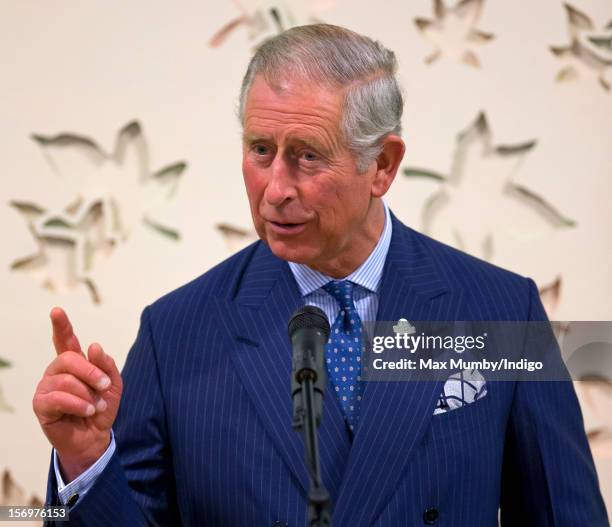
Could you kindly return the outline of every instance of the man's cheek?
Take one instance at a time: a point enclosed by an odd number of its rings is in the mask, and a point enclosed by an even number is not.
[[[252,209],[256,210],[258,205],[261,201],[265,188],[265,184],[257,179],[258,178],[245,175],[244,180],[248,199]]]
[[[243,178],[247,192],[250,198],[253,191],[256,186],[256,179],[253,173],[248,169],[243,167]]]

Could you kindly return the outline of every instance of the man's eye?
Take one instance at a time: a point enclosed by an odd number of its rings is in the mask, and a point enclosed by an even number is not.
[[[315,153],[308,151],[302,153],[302,158],[307,161],[311,162],[313,161],[317,161],[319,158]]]
[[[264,156],[268,154],[269,153],[269,149],[267,146],[263,145],[255,145],[253,149],[257,155]]]

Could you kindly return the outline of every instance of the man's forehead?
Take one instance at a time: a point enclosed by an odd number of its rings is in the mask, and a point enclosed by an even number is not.
[[[259,77],[254,82],[247,96],[247,100],[245,105],[243,139],[248,143],[259,140],[273,140],[277,142],[303,143],[322,148],[326,145],[328,149],[339,142],[341,110],[339,97],[326,89],[316,85],[287,81],[281,91],[272,88],[263,78]]]
[[[270,111],[288,115],[313,114],[339,115],[343,98],[340,90],[336,90],[315,81],[298,76],[284,77],[278,81],[268,81],[261,75],[257,75],[254,80],[246,96],[245,107],[245,118],[252,112]]]
[[[283,74],[279,74],[273,77],[260,74],[255,76],[252,83],[251,88],[256,86],[270,90],[279,95],[309,94],[315,91],[323,92],[332,96],[336,96],[340,87],[334,86],[323,80],[307,77],[306,75],[295,72],[289,71]]]

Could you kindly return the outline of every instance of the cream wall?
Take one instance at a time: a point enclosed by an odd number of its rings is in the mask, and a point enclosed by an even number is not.
[[[0,24],[2,185],[0,189],[0,220],[4,237],[0,254],[1,357],[12,365],[0,370],[0,470],[7,468],[25,492],[43,496],[50,449],[31,411],[31,397],[43,370],[52,357],[48,311],[57,304],[68,310],[83,344],[97,340],[122,364],[137,330],[139,313],[147,303],[207,270],[248,238],[224,236],[217,224],[250,230],[250,217],[241,178],[240,132],[234,113],[238,88],[252,48],[267,34],[265,13],[276,4],[279,14],[301,24],[314,17],[374,36],[397,53],[406,101],[403,121],[407,151],[403,168],[450,175],[459,134],[485,112],[493,147],[537,141],[530,150],[503,157],[494,149],[483,160],[479,146],[468,151],[467,178],[458,188],[444,187],[450,201],[437,211],[427,204],[442,184],[432,179],[399,175],[387,201],[403,222],[422,229],[427,211],[431,212],[430,234],[456,244],[459,232],[464,248],[546,285],[562,277],[561,295],[552,319],[611,320],[612,207],[612,92],[590,75],[557,83],[555,77],[566,63],[548,48],[569,44],[566,8],[558,0],[504,2],[487,0],[476,27],[495,36],[471,47],[481,68],[457,61],[452,55],[466,42],[461,37],[446,49],[447,55],[427,65],[435,46],[416,28],[414,18],[432,19],[432,1],[386,1],[375,8],[368,1],[268,2],[201,2],[117,1],[57,2],[0,0]],[[39,205],[55,220],[80,195],[91,204],[99,197],[107,208],[93,223],[92,262],[88,275],[102,298],[98,305],[83,283],[72,284],[76,246],[49,241],[69,228],[51,226],[45,243],[53,260],[34,271],[12,270],[12,264],[38,250],[23,213],[8,203],[15,200]],[[132,142],[122,164],[108,159],[120,130],[134,119],[140,124],[146,142]],[[589,16],[605,37],[604,27],[612,18],[612,6],[603,0],[574,0],[572,6]],[[550,219],[530,200],[517,201],[503,191],[511,181],[546,199],[561,215]],[[99,145],[99,159],[81,156],[74,139],[46,147],[31,134],[49,138],[62,133],[89,139]],[[238,25],[216,48],[209,45],[210,38],[243,12],[250,16],[251,25]],[[181,161],[187,166],[176,178],[166,178],[158,189],[148,175]],[[181,232],[179,242],[140,222],[145,211],[153,212],[156,222]],[[48,272],[67,287],[57,293],[44,289],[35,277]],[[611,460],[600,459],[601,464],[608,504],[612,504]],[[116,203],[127,232],[99,222],[109,218]],[[137,157],[147,154],[149,171],[139,177]],[[575,221],[575,227],[562,227],[561,217]],[[602,69],[612,83],[612,65]],[[114,249],[103,244],[114,238]]]

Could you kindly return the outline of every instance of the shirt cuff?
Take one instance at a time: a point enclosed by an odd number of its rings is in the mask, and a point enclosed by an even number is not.
[[[97,478],[108,464],[116,448],[113,430],[111,430],[111,442],[104,454],[88,469],[68,484],[65,484],[60,473],[57,452],[53,449],[53,460],[59,499],[63,506],[71,500],[70,506],[74,505],[78,499],[82,498],[91,488],[95,482]]]

